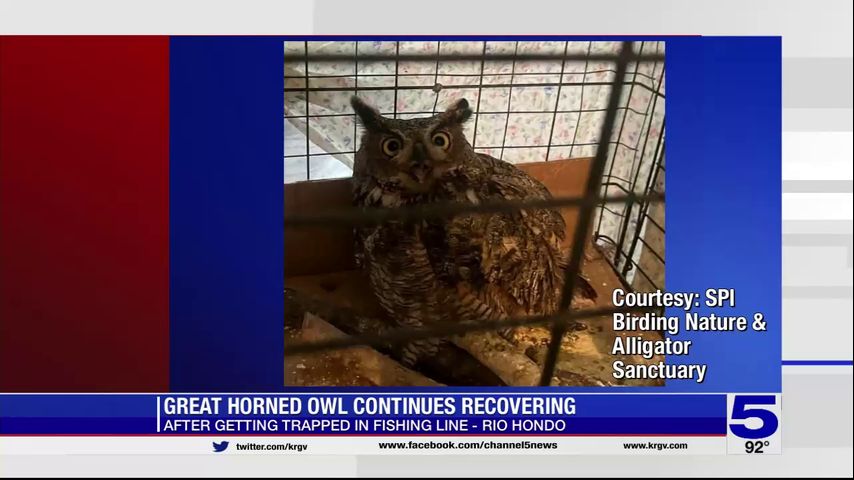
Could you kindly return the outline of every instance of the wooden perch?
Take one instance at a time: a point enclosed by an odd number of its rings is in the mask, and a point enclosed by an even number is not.
[[[513,345],[495,332],[475,332],[457,336],[452,339],[453,343],[465,350],[499,376],[509,386],[534,386],[538,384],[541,370],[538,365],[523,353],[517,351]]]
[[[321,317],[345,333],[353,335],[382,333],[389,330],[389,326],[378,318],[358,314],[351,309],[331,304],[311,295],[288,288],[285,292],[285,324],[298,329],[305,313],[311,313]],[[446,342],[440,345],[437,355],[422,360],[417,367],[430,377],[449,384],[458,385],[497,386],[505,385],[502,379],[463,350]],[[389,343],[378,348],[382,353],[389,353],[394,350]]]
[[[353,347],[348,349],[337,351],[336,355],[346,355],[349,361],[347,366],[352,368],[354,374],[361,375],[377,385],[384,386],[388,385],[407,386],[441,386],[443,385],[405,367],[397,362],[369,347]],[[307,341],[316,341],[342,337],[347,335],[322,319],[310,313],[305,313],[300,336]]]
[[[609,385],[598,379],[571,370],[572,366],[569,362],[562,360],[559,354],[555,367],[555,375],[553,378],[552,385],[567,386],[606,386]],[[527,347],[525,355],[538,365],[542,364],[547,354],[547,346],[532,346]]]
[[[454,338],[453,342],[467,351],[473,356],[486,365],[503,379],[507,385],[518,386],[537,386],[541,377],[542,367],[529,352],[521,353],[518,348],[496,333],[488,332],[486,333],[472,333]],[[566,369],[564,363],[559,361],[551,385],[556,386],[604,386],[605,384],[598,380]],[[541,352],[546,352],[544,347]]]
[[[519,386],[533,386],[539,383],[541,368],[533,358],[494,332],[475,332],[452,338],[450,342],[441,343],[437,356],[423,358],[417,368],[430,377],[450,384],[463,385],[496,386],[502,385]],[[315,296],[291,289],[285,289],[285,324],[294,328],[305,328],[302,321],[307,312],[322,317],[328,325],[343,334],[381,333],[390,330],[389,326],[378,318],[356,314],[352,309],[330,304]],[[577,385],[586,383],[565,379],[562,370],[558,372],[552,384],[559,385]],[[393,351],[392,345],[387,344],[379,347],[380,352],[389,353]],[[385,385],[399,385],[394,383]]]

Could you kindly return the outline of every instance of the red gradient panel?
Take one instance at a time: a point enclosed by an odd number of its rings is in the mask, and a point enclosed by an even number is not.
[[[169,390],[169,231],[169,144],[168,37],[0,37],[0,392],[142,392]]]

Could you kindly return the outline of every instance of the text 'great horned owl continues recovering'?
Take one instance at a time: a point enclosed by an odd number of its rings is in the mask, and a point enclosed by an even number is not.
[[[358,229],[356,254],[382,307],[390,318],[402,325],[418,327],[453,321],[494,320],[515,316],[552,314],[556,311],[563,282],[561,243],[565,235],[565,223],[559,211],[548,209],[461,215],[454,218],[416,223],[388,223]],[[551,195],[542,184],[511,164],[474,151],[464,136],[462,125],[473,114],[466,100],[459,100],[444,112],[429,118],[402,120],[382,117],[379,112],[354,96],[351,103],[364,128],[361,146],[355,157],[354,172],[354,201],[358,206],[379,207],[398,207],[443,202],[477,203],[486,201],[549,199]],[[419,356],[435,353],[438,340],[420,340],[407,345],[402,354],[403,363],[413,365]]]

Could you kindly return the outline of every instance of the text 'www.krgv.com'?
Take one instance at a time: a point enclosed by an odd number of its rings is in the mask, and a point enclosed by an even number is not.
[[[688,448],[688,443],[671,443],[649,442],[641,442],[639,443],[624,443],[623,445],[624,449],[629,450],[683,450]]]

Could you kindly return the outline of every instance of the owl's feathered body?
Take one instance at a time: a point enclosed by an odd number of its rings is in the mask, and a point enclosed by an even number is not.
[[[399,324],[416,327],[451,321],[498,319],[510,316],[549,314],[556,312],[563,281],[561,246],[565,233],[565,223],[559,212],[550,208],[523,211],[462,215],[447,219],[407,224],[392,222],[356,230],[357,259],[367,273],[373,290],[386,313]],[[551,195],[542,184],[511,164],[474,151],[463,136],[461,125],[471,113],[464,99],[446,112],[427,119],[397,120],[383,118],[368,106],[354,98],[353,105],[366,128],[361,148],[357,154],[354,171],[354,201],[356,205],[371,207],[397,207],[443,202],[479,203],[483,201],[548,199]],[[432,353],[437,342],[417,341],[403,351],[405,364],[413,364],[419,355]]]

